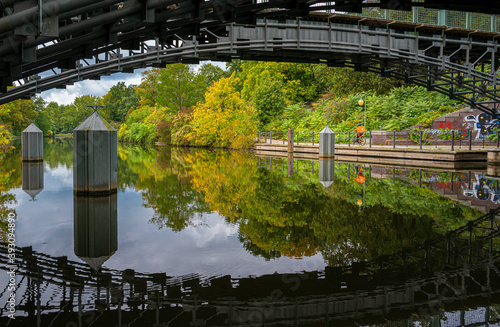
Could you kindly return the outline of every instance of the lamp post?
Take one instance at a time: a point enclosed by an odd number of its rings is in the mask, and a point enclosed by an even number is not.
[[[358,101],[358,105],[363,106],[364,106],[364,125],[366,129],[366,93],[364,93],[363,97]]]

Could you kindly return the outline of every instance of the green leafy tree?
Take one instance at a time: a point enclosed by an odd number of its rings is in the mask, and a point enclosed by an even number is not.
[[[136,93],[135,89],[135,85],[126,86],[124,82],[119,82],[111,88],[109,92],[103,97],[102,102],[109,114],[110,120],[117,122],[123,122],[127,114],[130,109],[135,109],[139,104],[139,97]]]
[[[44,110],[39,113],[34,123],[42,130],[44,136],[52,136],[56,128],[54,123],[52,120],[50,115]]]
[[[169,65],[164,69],[160,70],[157,87],[158,93],[157,105],[168,107],[171,113],[175,114],[184,107],[190,107],[202,100],[206,87],[202,76],[196,74],[189,66],[179,63]]]
[[[254,93],[258,86],[266,77],[282,83],[282,90],[286,100],[292,103],[298,102],[311,101],[316,97],[317,93],[316,87],[313,83],[314,77],[313,71],[310,64],[283,63],[269,62],[260,62],[246,61],[241,64],[241,71],[237,76],[244,82],[241,93],[243,99],[252,101],[255,96]]]
[[[159,91],[158,93],[157,85],[159,81],[160,69],[157,68],[149,70],[145,70],[142,74],[141,84],[135,88],[136,94],[139,98],[139,106],[155,106],[157,101]]]
[[[261,81],[256,87],[252,96],[252,102],[256,110],[261,125],[265,125],[275,118],[280,118],[286,105],[285,97],[283,91],[283,82],[279,80],[273,79],[267,71],[261,74]]]
[[[363,92],[369,92],[382,95],[388,93],[392,88],[401,86],[403,84],[400,80],[393,78],[384,78],[377,74],[369,72],[357,72],[350,68],[328,67],[322,63],[318,65],[313,65],[314,78],[313,82],[317,87],[320,92],[327,92],[333,97],[341,97]]]
[[[220,79],[220,78],[225,77],[225,73],[223,69],[210,63],[204,63],[200,68],[198,72],[198,76],[199,74],[203,79],[203,81],[205,85],[209,86],[214,85],[212,84]]]

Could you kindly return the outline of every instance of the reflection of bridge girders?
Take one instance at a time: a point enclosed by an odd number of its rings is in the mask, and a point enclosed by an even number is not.
[[[269,275],[246,286],[245,291],[257,286],[266,291],[258,297],[239,299],[232,296],[232,287],[225,278],[212,281],[212,285],[199,288],[195,282],[184,287],[191,288],[191,294],[179,296],[157,283],[155,289],[143,290],[129,278],[130,285],[106,285],[91,289],[68,285],[54,287],[36,278],[28,280],[18,311],[25,311],[24,316],[18,313],[14,322],[22,326],[37,319],[45,326],[48,322],[77,321],[84,316],[86,322],[95,326],[109,325],[110,321],[126,324],[132,322],[166,323],[172,326],[186,326],[190,322],[200,325],[237,326],[264,326],[278,324],[289,324],[297,326],[329,322],[335,324],[356,322],[365,324],[381,322],[385,319],[394,320],[409,317],[414,313],[420,316],[439,314],[440,309],[453,310],[462,309],[464,304],[470,307],[500,302],[500,257],[492,256],[480,262],[452,271],[436,272],[421,280],[410,279],[397,286],[381,284],[370,290],[359,289],[340,292],[341,285],[334,283],[334,279],[327,275],[325,279],[315,279],[313,274],[293,275]],[[312,288],[323,290],[316,294],[305,294],[301,291]],[[52,294],[49,301],[42,300],[43,290]],[[494,322],[486,315],[480,322]],[[364,281],[361,275],[357,280],[362,286]],[[0,321],[7,319],[3,314]]]
[[[371,21],[369,25],[357,24],[346,24],[344,16],[329,17],[329,22],[291,21],[261,21],[255,26],[227,25],[226,31],[205,29],[199,35],[184,39],[178,36],[169,38],[167,45],[158,42],[153,46],[143,43],[144,35],[125,34],[120,42],[90,51],[96,63],[80,61],[75,68],[42,78],[36,76],[43,71],[56,67],[67,54],[57,48],[69,49],[67,42],[77,42],[71,38],[38,50],[41,58],[34,63],[23,66],[21,85],[9,90],[0,97],[0,104],[51,88],[64,86],[85,79],[93,79],[116,72],[130,72],[134,69],[151,65],[158,66],[176,62],[197,62],[201,60],[214,60],[227,61],[232,59],[269,60],[324,63],[334,66],[349,65],[360,71],[376,71],[384,76],[401,78],[410,83],[414,83],[442,93],[492,114],[497,114],[497,105],[500,101],[497,76],[500,71],[497,50],[497,41],[463,34],[443,34],[442,30],[421,29],[419,33],[406,30],[408,26],[393,28],[382,26],[383,21]],[[128,56],[124,56],[117,47],[139,50],[128,50]],[[484,64],[492,65],[491,74],[485,71]],[[98,56],[105,52],[104,58]]]
[[[225,319],[233,319],[231,323],[246,323],[252,319],[250,311],[269,322],[288,322],[292,319],[307,322],[318,321],[328,316],[328,320],[355,320],[370,319],[405,312],[428,313],[429,308],[445,305],[463,304],[463,300],[481,297],[489,301],[500,301],[500,256],[485,242],[499,236],[499,229],[494,220],[500,209],[447,233],[446,237],[428,241],[414,249],[407,249],[402,253],[368,262],[356,263],[348,267],[328,267],[325,272],[307,272],[300,274],[266,275],[260,277],[232,279],[229,275],[202,280],[195,276],[182,276],[178,278],[169,278],[164,274],[140,274],[130,270],[118,271],[104,269],[96,275],[89,266],[34,252],[30,248],[16,249],[16,261],[19,275],[23,275],[35,284],[55,287],[53,294],[60,294],[62,289],[69,288],[74,297],[79,292],[90,292],[88,298],[96,302],[91,307],[120,308],[124,305],[129,308],[147,305],[148,309],[180,304],[185,308],[178,314],[193,313],[193,306],[214,313],[208,316],[225,315]],[[18,308],[34,314],[33,292],[39,292],[40,286],[27,288],[23,298],[25,302]],[[62,302],[44,307],[45,312],[74,307],[74,299],[63,298]],[[0,262],[4,268],[8,263],[8,252],[4,244],[0,249]],[[107,294],[106,301],[99,297],[99,290],[105,290]],[[78,307],[85,312],[80,295]],[[229,302],[224,298],[233,298]]]

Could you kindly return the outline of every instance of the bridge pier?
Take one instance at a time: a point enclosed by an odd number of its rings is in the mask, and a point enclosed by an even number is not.
[[[22,161],[43,161],[43,132],[32,122],[26,129],[22,131]]]
[[[105,195],[117,192],[117,131],[97,113],[98,106],[94,106],[94,113],[92,114],[73,131],[73,168],[74,190],[75,194],[92,195]]]

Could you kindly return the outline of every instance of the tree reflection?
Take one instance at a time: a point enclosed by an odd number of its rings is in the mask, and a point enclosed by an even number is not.
[[[227,223],[239,225],[239,239],[248,251],[269,260],[283,256],[299,258],[321,254],[328,265],[347,265],[353,262],[369,260],[382,255],[389,255],[422,243],[428,238],[452,228],[464,225],[467,220],[477,217],[480,213],[426,189],[407,183],[394,183],[375,179],[362,185],[347,176],[345,166],[335,164],[335,179],[326,189],[318,180],[318,175],[310,173],[311,169],[306,167],[288,178],[286,170],[259,168],[255,157],[251,152],[160,147],[147,147],[121,144],[118,149],[118,179],[120,192],[130,187],[141,193],[144,207],[151,208],[154,212],[149,222],[160,228],[168,228],[174,231],[181,231],[187,227],[203,223],[205,214],[215,212],[224,217]],[[15,198],[8,190],[21,185],[21,153],[20,146],[11,151],[0,155],[0,211],[2,232],[6,231],[6,217]],[[45,145],[47,166],[52,167],[72,165],[72,143],[70,138]],[[356,204],[360,197],[364,185],[366,193],[363,210]]]
[[[3,149],[0,152],[0,224],[0,239],[3,243],[7,241],[8,227],[8,215],[12,214],[16,215],[16,210],[10,207],[17,203],[15,195],[9,192],[10,189],[21,185],[22,181],[21,166],[21,152],[14,149]],[[14,165],[18,162],[18,166]],[[18,167],[16,171],[16,167]]]
[[[183,155],[179,149],[166,148],[154,149],[147,149],[136,146],[128,147],[119,147],[119,173],[118,180],[121,187],[133,185],[136,190],[140,190],[144,201],[144,207],[154,209],[154,216],[149,220],[160,229],[166,227],[179,232],[188,226],[193,225],[196,218],[200,218],[201,214],[210,212],[205,202],[203,195],[193,188]],[[121,168],[126,165],[126,174]]]

